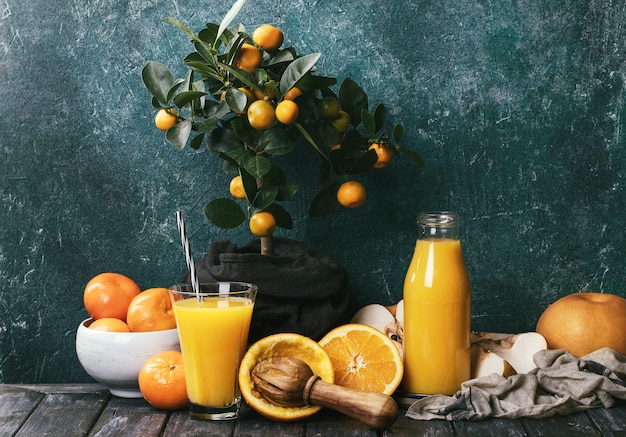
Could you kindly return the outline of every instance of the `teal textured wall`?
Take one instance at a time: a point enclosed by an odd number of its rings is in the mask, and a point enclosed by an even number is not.
[[[309,221],[305,217],[313,189],[304,189],[289,207],[295,222],[295,230],[279,234],[309,242],[339,259],[350,273],[353,311],[370,302],[395,303],[401,296],[404,273],[411,257],[416,233],[415,218],[420,210],[448,209],[462,215],[462,242],[473,285],[473,328],[483,330],[514,332],[532,330],[541,311],[556,298],[581,289],[626,295],[626,242],[624,236],[626,160],[625,146],[626,4],[615,0],[532,1],[516,0],[400,0],[395,1],[249,0],[238,18],[250,30],[267,21],[284,29],[287,43],[306,53],[321,51],[320,72],[340,79],[349,76],[361,84],[374,103],[384,101],[406,129],[403,144],[422,153],[427,167],[419,172],[404,160],[368,177],[369,201],[360,208]],[[179,76],[185,73],[180,59],[191,50],[186,37],[164,19],[171,15],[198,31],[206,21],[219,22],[231,2],[139,0],[25,1],[7,0],[0,7],[0,383],[73,382],[90,381],[75,358],[74,341],[77,325],[87,316],[82,303],[82,289],[90,278],[101,271],[118,271],[132,277],[144,288],[175,283],[185,271],[174,215],[176,208],[184,211],[194,255],[200,258],[211,241],[224,237],[241,243],[249,238],[247,232],[219,230],[208,223],[201,210],[209,199],[226,194],[227,178],[209,151],[175,150],[153,126],[153,113],[139,73],[148,59],[165,63]],[[314,170],[295,168],[292,177],[315,178]]]

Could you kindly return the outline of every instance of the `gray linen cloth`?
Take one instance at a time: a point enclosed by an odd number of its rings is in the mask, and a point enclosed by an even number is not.
[[[537,418],[547,417],[557,414],[563,415],[598,407],[610,408],[618,399],[626,399],[626,357],[609,348],[602,348],[579,359],[563,350],[547,350],[536,353],[533,358],[537,368],[528,373],[505,377],[495,374],[466,381],[454,396],[434,395],[418,400],[408,408],[406,416],[413,419],[422,420],[441,419],[450,420],[481,420],[489,417],[508,418],[532,417]]]

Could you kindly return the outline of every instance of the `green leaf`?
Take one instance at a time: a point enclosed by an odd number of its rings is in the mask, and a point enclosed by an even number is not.
[[[257,155],[247,159],[243,166],[251,175],[257,178],[264,176],[270,169],[271,165],[270,161],[267,158]]]
[[[398,123],[399,124],[394,125],[393,130],[393,136],[394,142],[398,143],[403,135],[404,130],[403,125]]]
[[[172,85],[169,90],[166,98],[168,103],[171,100],[178,89],[184,82],[184,79],[176,79],[172,84]]]
[[[339,97],[341,108],[347,112],[350,116],[352,125],[357,126],[361,121],[361,110],[363,109],[368,110],[368,100],[367,96],[360,86],[350,78],[346,78],[342,83],[339,90]]]
[[[246,195],[246,198],[249,200],[254,199],[257,193],[258,189],[256,179],[246,171],[242,168],[239,168],[239,173],[242,178],[242,181]]]
[[[251,202],[255,212],[264,210],[275,201],[278,194],[278,188],[271,186],[265,186],[258,189],[256,194],[252,202]]]
[[[246,0],[237,0],[230,9],[227,13],[222,20],[218,29],[215,41],[217,41],[225,30],[227,29],[230,24],[238,14],[245,3]]]
[[[293,229],[293,221],[289,213],[280,205],[276,203],[273,203],[267,207],[265,211],[269,212],[273,215],[276,220],[277,226],[287,229]]]
[[[217,64],[222,68],[226,70],[234,76],[239,80],[249,87],[254,88],[262,92],[264,91],[258,84],[258,82],[253,75],[242,70],[225,63],[221,62]]]
[[[417,167],[422,168],[426,165],[425,164],[424,160],[421,155],[414,151],[413,150],[401,147],[397,147],[399,148],[397,150],[413,162]]]
[[[304,89],[312,90],[321,89],[326,89],[336,84],[337,82],[336,78],[330,77],[319,76],[311,74],[306,74],[298,84],[300,86]]]
[[[218,66],[217,59],[217,52],[213,48],[213,47],[201,40],[196,40],[193,44],[196,51],[201,57],[213,70],[217,71]]]
[[[245,93],[236,88],[230,87],[226,92],[225,96],[225,100],[231,110],[237,113],[242,113],[245,109],[247,105],[247,97]]]
[[[361,112],[361,120],[365,129],[371,136],[375,135],[377,131],[376,126],[376,122],[374,118],[370,112],[364,109],[362,109]]]
[[[279,127],[273,127],[262,132],[258,142],[260,149],[267,154],[277,156],[284,155],[294,150],[297,144],[292,134],[290,135],[284,130]]]
[[[197,40],[198,38],[196,34],[189,28],[183,24],[179,21],[171,17],[166,17],[166,20],[180,29],[184,32],[193,40]]]
[[[309,217],[318,217],[326,214],[332,211],[337,205],[337,191],[340,185],[340,181],[335,181],[330,184],[318,192],[312,201],[309,211]]]
[[[210,151],[218,153],[220,152],[227,153],[234,149],[240,148],[241,144],[238,137],[232,130],[219,127],[212,130],[207,139],[207,147]]]
[[[162,103],[166,105],[169,103],[167,98],[170,88],[174,82],[174,78],[168,68],[164,65],[160,63],[152,61],[149,61],[142,70],[142,77],[144,84],[150,93]]]
[[[288,67],[285,70],[280,79],[280,93],[283,94],[291,88],[315,66],[315,64],[321,55],[320,53],[313,53],[308,55],[301,57],[290,63]]]
[[[203,97],[208,94],[205,92],[197,91],[184,91],[180,93],[174,97],[174,102],[179,108],[184,106],[193,100]]]
[[[190,120],[182,120],[175,125],[167,131],[165,136],[167,142],[180,149],[184,148],[189,137],[191,133],[192,127]]]
[[[368,170],[373,167],[377,160],[377,155],[375,150],[370,150],[363,154],[357,159],[353,161],[349,161],[344,164],[344,170],[346,174],[353,174],[363,172]]]
[[[276,200],[281,201],[285,201],[291,199],[298,189],[299,188],[297,184],[286,184],[288,185],[279,186],[277,195]]]
[[[375,123],[375,130],[374,134],[379,131],[383,128],[386,122],[387,115],[387,111],[385,106],[384,104],[380,104],[376,107],[374,115]]]
[[[286,184],[286,178],[281,168],[273,164],[270,169],[263,177],[263,185],[270,185],[279,187]]]
[[[193,137],[190,143],[190,147],[195,150],[199,150],[199,149],[204,141],[205,133],[200,134]]]
[[[233,228],[239,226],[246,220],[246,216],[238,203],[231,199],[223,198],[219,198],[211,201],[203,209],[206,216],[210,222],[219,227],[224,228]]]
[[[364,109],[367,111],[368,102],[367,101],[367,95],[357,83],[348,77],[344,79],[339,88],[339,101],[341,104],[341,108],[350,115],[350,121],[353,126],[358,126],[361,121],[361,110]]]
[[[207,43],[212,44],[217,40],[217,36],[218,26],[214,23],[207,23],[205,27],[198,32],[199,39]]]

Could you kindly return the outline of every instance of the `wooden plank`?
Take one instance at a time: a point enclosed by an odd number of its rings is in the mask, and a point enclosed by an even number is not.
[[[453,426],[458,436],[466,436],[471,437],[475,436],[488,437],[499,437],[503,436],[514,437],[524,437],[527,435],[522,423],[518,420],[511,420],[495,418],[492,418],[479,421],[458,421],[453,423]]]
[[[25,437],[38,436],[62,436],[66,437],[86,435],[96,421],[107,402],[109,397],[98,393],[56,393],[46,395],[21,428],[16,435]]]
[[[187,410],[172,412],[163,433],[163,437],[190,437],[199,436],[214,437],[224,437],[233,436],[234,429],[236,421],[213,421],[195,420],[190,418]]]
[[[555,416],[547,418],[538,419],[528,418],[521,419],[529,437],[563,437],[586,436],[601,436],[600,432],[593,424],[588,416],[584,413],[577,413],[564,416]]]
[[[406,410],[401,410],[401,415],[391,428],[385,431],[384,436],[411,437],[417,436],[424,437],[451,437],[455,436],[452,424],[450,422],[443,420],[431,420],[427,421],[421,420],[416,420],[406,417]]]
[[[305,436],[310,437],[339,436],[372,437],[376,437],[377,433],[375,429],[370,428],[364,424],[356,420],[331,410],[324,409],[306,421],[306,427]]]
[[[35,391],[46,394],[61,393],[91,393],[110,394],[108,388],[104,385],[95,383],[91,384],[67,384],[22,384],[18,385],[14,384],[8,384],[3,387],[11,387],[21,389],[26,389]]]
[[[626,436],[626,402],[622,402],[609,409],[600,408],[587,411],[587,414],[596,427],[599,429],[602,435],[613,436]]]
[[[108,436],[115,437],[123,435],[134,436],[158,436],[166,423],[169,413],[155,408],[142,399],[125,399],[113,396],[100,416],[97,422],[89,434],[91,436],[106,437]]]
[[[279,422],[267,419],[257,413],[244,402],[242,405],[239,417],[235,425],[234,432],[234,437],[262,437],[266,436],[279,437],[291,437],[304,436],[305,432],[305,423],[301,421],[289,423]]]
[[[20,427],[44,397],[44,395],[35,391],[18,387],[0,386],[0,436],[12,435],[18,431]]]

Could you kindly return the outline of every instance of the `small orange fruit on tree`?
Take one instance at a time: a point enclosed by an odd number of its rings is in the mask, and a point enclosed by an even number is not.
[[[275,111],[276,119],[281,123],[287,125],[294,123],[298,117],[299,113],[299,108],[297,104],[291,100],[284,100],[278,104]]]
[[[186,407],[188,403],[183,359],[181,351],[166,351],[157,354],[147,359],[141,368],[138,377],[138,383],[140,391],[145,399],[156,408],[164,410],[177,410]]]
[[[189,72],[177,80],[166,66],[150,60],[142,70],[143,82],[152,97],[152,105],[157,109],[176,108],[179,114],[177,123],[166,132],[165,140],[181,150],[188,144],[194,150],[200,149],[203,144],[218,157],[225,161],[225,173],[241,175],[247,196],[243,199],[236,196],[212,199],[204,207],[205,216],[213,225],[223,228],[237,228],[251,219],[256,211],[268,211],[274,216],[278,228],[291,229],[294,221],[285,205],[298,191],[298,184],[288,179],[282,165],[291,165],[289,159],[281,157],[290,154],[317,167],[316,189],[309,203],[308,217],[318,217],[332,212],[338,205],[336,195],[341,181],[374,168],[378,159],[376,150],[369,150],[369,145],[385,143],[419,167],[423,166],[423,160],[417,152],[398,144],[403,134],[403,125],[388,123],[386,106],[380,103],[372,108],[365,90],[348,76],[340,82],[334,77],[320,74],[317,65],[322,53],[301,54],[295,47],[284,47],[285,35],[275,26],[263,24],[249,34],[243,24],[231,25],[246,1],[237,0],[220,23],[207,23],[203,29],[196,33],[177,20],[167,18],[191,39],[194,50],[183,58]],[[261,237],[261,253],[272,253],[270,237]],[[341,149],[330,152],[330,147],[341,143]],[[302,144],[310,149],[304,152],[298,147]]]
[[[257,130],[266,130],[273,126],[276,120],[275,109],[273,105],[267,100],[263,99],[261,100],[257,100],[250,104],[247,113],[247,115],[250,126]]]
[[[281,30],[269,24],[263,24],[255,29],[252,35],[252,38],[254,42],[265,50],[269,52],[273,52],[279,48],[282,44],[284,39],[284,35]]]
[[[178,119],[178,112],[170,108],[165,108],[158,111],[155,117],[155,124],[157,128],[163,131],[166,131],[173,127],[177,123]]]
[[[368,149],[369,150],[374,150],[377,155],[377,159],[373,167],[376,168],[383,168],[387,166],[391,161],[393,157],[393,153],[389,147],[389,146],[384,143],[372,143]]]
[[[253,234],[260,237],[266,237],[271,236],[274,232],[276,228],[276,220],[272,214],[266,211],[254,213],[250,219],[250,229]]]
[[[262,56],[258,49],[254,45],[243,43],[239,49],[233,61],[233,66],[237,67],[246,72],[253,74],[260,65],[262,60]]]
[[[116,318],[126,322],[127,312],[129,305],[133,298],[141,292],[141,289],[134,280],[122,274],[110,272],[105,272],[94,277],[86,284],[83,295],[83,299],[85,308],[92,318],[96,319],[107,318]]]
[[[303,95],[303,91],[299,88],[294,86],[292,88],[285,92],[284,96],[283,94],[283,99],[286,100],[294,100],[300,96]]]
[[[246,197],[245,191],[241,175],[236,175],[231,181],[229,185],[229,190],[232,196],[237,199],[245,199]]]
[[[355,208],[362,205],[366,200],[366,190],[362,183],[355,181],[347,181],[341,184],[337,192],[337,200],[339,204],[347,208]]]
[[[143,332],[164,330],[176,328],[176,322],[168,289],[164,288],[152,288],[144,291],[135,296],[128,306],[126,321],[131,332]]]

